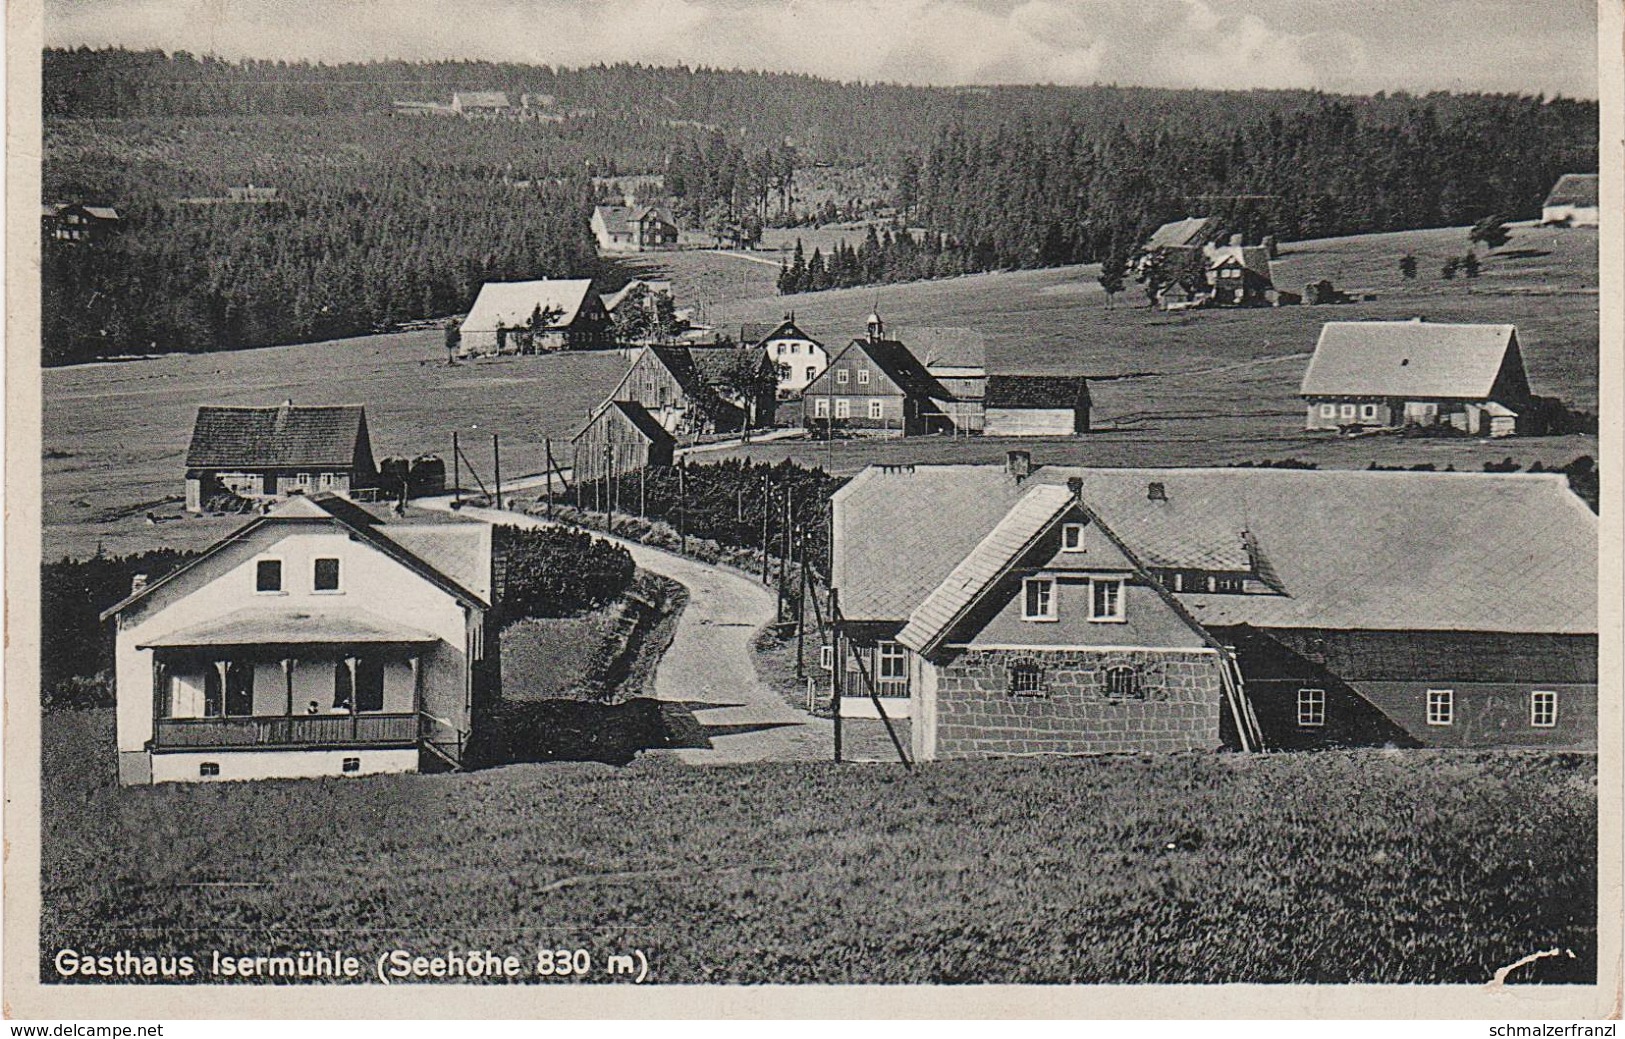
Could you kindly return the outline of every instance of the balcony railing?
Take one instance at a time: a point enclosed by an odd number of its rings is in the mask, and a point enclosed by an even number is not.
[[[153,743],[155,749],[212,749],[274,747],[326,747],[409,746],[418,742],[422,726],[429,724],[414,713],[348,714],[279,717],[242,717],[157,720]]]

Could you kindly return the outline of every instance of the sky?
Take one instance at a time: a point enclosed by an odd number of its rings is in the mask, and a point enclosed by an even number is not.
[[[1593,0],[45,0],[45,44],[52,46],[121,46],[239,57],[321,60],[474,58],[565,66],[626,62],[805,72],[829,78],[933,85],[1031,83],[1136,85],[1211,88],[1312,88],[1335,92],[1482,90],[1596,98],[1596,7]]]

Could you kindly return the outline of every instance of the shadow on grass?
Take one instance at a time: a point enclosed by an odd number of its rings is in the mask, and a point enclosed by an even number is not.
[[[668,749],[711,749],[713,737],[766,730],[794,725],[790,722],[705,725],[694,712],[740,705],[697,701],[675,702],[636,698],[616,704],[566,699],[506,702],[492,709],[486,720],[487,741],[478,754],[480,769],[513,764],[564,761],[627,765],[642,751]]]

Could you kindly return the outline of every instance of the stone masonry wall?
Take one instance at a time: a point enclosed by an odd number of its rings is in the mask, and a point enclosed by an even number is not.
[[[970,650],[938,665],[936,752],[937,759],[1042,753],[1165,752],[1219,748],[1222,699],[1218,656],[1208,651],[1152,652],[1133,650]],[[1043,668],[1043,692],[1034,694],[1010,692],[1010,665],[1022,661],[1036,663]],[[1123,665],[1137,669],[1142,696],[1108,697],[1107,670]]]

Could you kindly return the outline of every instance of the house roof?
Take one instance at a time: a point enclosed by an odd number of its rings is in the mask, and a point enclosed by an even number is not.
[[[354,503],[332,494],[291,497],[219,540],[191,560],[120,601],[100,614],[104,621],[193,570],[213,556],[248,539],[264,529],[297,524],[334,523],[468,605],[484,609],[491,605],[490,569],[491,549],[489,524],[451,519],[433,524],[388,524]]]
[[[439,637],[424,631],[395,623],[363,609],[348,608],[341,612],[283,610],[255,607],[243,609],[159,636],[136,648],[244,646],[266,644],[404,644],[437,642]]]
[[[1086,378],[1078,376],[1003,375],[988,375],[985,402],[987,408],[1028,409],[1068,409],[1090,402]]]
[[[613,312],[635,288],[641,286],[651,295],[662,293],[672,296],[672,283],[668,280],[655,280],[633,279],[621,288],[610,294],[601,297],[607,311]]]
[[[1194,217],[1163,224],[1150,235],[1144,247],[1148,251],[1160,248],[1171,248],[1200,246],[1210,243],[1218,236],[1219,224],[1218,219],[1206,217]]]
[[[995,524],[993,528],[911,612],[907,623],[898,636],[898,642],[920,652],[947,628],[997,580],[1020,554],[1062,514],[1068,510],[1074,500],[1067,487],[1041,483],[1032,485]]]
[[[118,212],[113,207],[85,205],[83,208],[85,212],[99,219],[112,221],[116,221],[120,219]]]
[[[362,405],[300,406],[286,404],[272,407],[238,407],[207,405],[199,407],[185,464],[189,468],[282,468],[287,467],[352,468],[365,433],[365,409]]]
[[[572,438],[572,442],[579,439],[610,409],[617,409],[644,438],[654,443],[675,442],[674,438],[647,409],[642,403],[634,401],[608,401],[592,414],[585,425]]]
[[[1326,322],[1299,391],[1303,396],[1338,396],[1361,395],[1394,397],[1483,399],[1489,396],[1509,351],[1515,349],[1515,327],[1511,325],[1472,325],[1409,321]]]
[[[1225,245],[1227,246],[1210,246],[1206,251],[1210,270],[1227,263],[1235,262],[1245,269],[1253,272],[1267,281],[1271,279],[1272,275],[1268,249],[1262,246]]]
[[[653,217],[675,227],[675,221],[669,209],[665,206],[640,204],[634,206],[610,205],[598,205],[594,207],[596,215],[610,228],[625,229],[649,217]]]
[[[1599,203],[1598,174],[1565,174],[1560,177],[1543,203],[1544,207],[1564,205],[1590,207],[1597,207]]]
[[[975,329],[956,327],[924,326],[896,330],[897,339],[907,344],[910,350],[928,370],[936,373],[939,369],[958,368],[987,368],[988,340],[986,333]]]
[[[1176,593],[1174,598],[1203,625],[1384,630],[1430,630],[1568,634],[1596,634],[1597,518],[1569,489],[1562,475],[1290,470],[1260,468],[1112,469],[1042,466],[1019,484],[999,466],[869,467],[835,494],[837,556],[833,570],[845,617],[855,620],[903,620],[932,594],[1035,486],[1081,480],[1080,499],[1145,566],[1258,572],[1279,594]],[[1152,483],[1162,484],[1163,501],[1150,498]]]
[[[695,344],[689,347],[688,351],[696,372],[705,385],[715,387],[721,384],[727,371],[742,352],[751,357],[758,366],[766,366],[766,350],[760,347],[708,346]]]
[[[798,327],[793,316],[788,316],[776,325],[768,323],[746,323],[741,326],[741,343],[747,345],[764,345],[767,341],[775,339],[793,339],[809,341],[822,348],[823,344],[815,338]]]
[[[501,91],[467,91],[453,93],[453,105],[464,108],[473,107],[496,108],[508,108],[508,99],[506,93]]]
[[[836,367],[836,363],[849,351],[857,350],[862,353],[907,396],[934,399],[951,399],[951,394],[926,369],[904,343],[896,340],[853,339],[847,347],[833,358],[829,366],[815,378],[813,385],[818,385],[831,377],[829,373]]]
[[[631,207],[629,218],[630,222],[640,222],[651,217],[659,220],[664,223],[675,226],[675,221],[669,209],[663,205],[641,204]]]
[[[515,282],[488,282],[483,285],[473,307],[461,325],[463,331],[493,331],[500,325],[511,328],[526,327],[537,309],[554,309],[561,312],[549,328],[566,328],[575,321],[592,290],[591,279],[540,279]]]

